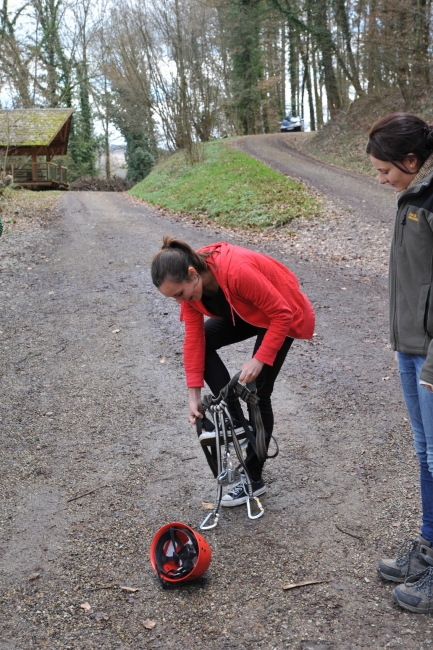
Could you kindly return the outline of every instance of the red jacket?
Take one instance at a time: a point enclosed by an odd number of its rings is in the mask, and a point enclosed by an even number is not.
[[[268,329],[254,357],[267,365],[272,365],[286,337],[299,338],[311,338],[314,332],[315,318],[312,306],[308,299],[300,290],[297,278],[289,269],[279,262],[263,254],[224,242],[220,242],[200,249],[202,253],[213,251],[212,255],[206,259],[232,309],[244,320],[255,326]],[[204,315],[213,316],[205,308],[201,301],[182,302],[180,318],[185,322],[184,360],[187,387],[199,387],[203,386],[205,348]]]

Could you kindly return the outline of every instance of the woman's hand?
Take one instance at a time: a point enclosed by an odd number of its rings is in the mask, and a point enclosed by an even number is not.
[[[254,358],[252,358],[243,364],[241,374],[238,380],[246,384],[247,384],[255,380],[261,371],[264,365],[264,363]]]
[[[197,417],[203,418],[202,412],[201,391],[201,387],[192,387],[188,389],[189,393],[189,419],[190,423],[195,424]]]

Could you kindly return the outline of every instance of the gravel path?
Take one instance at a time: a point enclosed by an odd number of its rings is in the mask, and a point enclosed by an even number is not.
[[[281,172],[294,178],[298,178],[341,205],[345,210],[349,209],[355,211],[357,217],[374,225],[378,222],[389,224],[392,216],[389,212],[389,203],[395,203],[395,194],[393,189],[388,186],[380,186],[375,179],[321,161],[291,146],[292,134],[271,134],[267,135],[239,137],[232,141],[235,146]],[[299,138],[299,134],[294,134],[295,138]]]
[[[420,516],[416,463],[387,333],[386,278],[378,269],[367,282],[363,268],[298,249],[291,250],[285,239],[236,235],[165,216],[120,194],[71,192],[60,198],[59,215],[46,227],[1,238],[0,287],[3,309],[0,329],[2,386],[1,417],[0,575],[1,589],[0,650],[61,649],[139,650],[144,649],[245,650],[395,648],[420,650],[431,645],[431,618],[407,614],[391,603],[391,587],[376,576],[377,559],[392,553],[402,539],[417,532]],[[317,331],[312,341],[295,342],[275,390],[276,434],[282,452],[266,465],[265,517],[255,522],[248,521],[244,507],[224,513],[219,527],[207,535],[214,556],[204,589],[194,586],[171,592],[162,591],[149,565],[148,550],[154,532],[167,521],[180,520],[197,527],[206,513],[202,503],[212,501],[215,487],[187,419],[181,355],[182,330],[176,305],[162,299],[150,284],[148,265],[165,232],[177,235],[197,246],[221,238],[256,247],[280,259],[295,271],[317,310]],[[233,373],[250,353],[251,345],[243,342],[225,354]],[[324,582],[284,592],[284,584],[308,580]],[[368,250],[359,250],[364,265],[370,264]]]
[[[260,136],[248,136],[235,139],[233,145],[286,175],[301,180],[323,196],[326,206],[322,218],[311,223],[301,221],[293,227],[296,229],[286,247],[290,252],[306,254],[310,257],[334,263],[343,262],[357,269],[365,275],[377,274],[382,275],[387,269],[389,246],[395,210],[395,191],[388,186],[380,186],[376,180],[323,162],[316,159],[290,145],[291,140],[304,134],[271,134]],[[279,236],[287,239],[283,232]]]

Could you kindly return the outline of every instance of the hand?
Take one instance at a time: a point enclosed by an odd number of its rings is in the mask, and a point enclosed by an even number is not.
[[[241,374],[238,380],[246,384],[247,384],[255,380],[260,373],[264,365],[264,363],[254,358],[252,358],[243,364]]]
[[[201,393],[201,387],[193,387],[189,389],[189,415],[188,417],[191,424],[195,425],[197,417],[203,418],[202,410]]]
[[[431,392],[433,392],[433,385],[428,383],[422,383],[421,385]]]

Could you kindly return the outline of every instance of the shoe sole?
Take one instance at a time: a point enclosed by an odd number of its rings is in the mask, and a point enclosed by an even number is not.
[[[247,501],[248,497],[244,496],[237,499],[224,501],[224,497],[221,501],[221,506],[224,507],[234,507],[245,504]],[[258,497],[260,496],[266,492],[266,486],[263,486],[265,487],[259,489],[254,492],[253,499],[254,497]]]
[[[379,573],[381,577],[385,580],[397,583],[404,583],[405,579],[403,576],[403,578],[399,578],[395,576],[391,576],[386,574],[379,570]]]
[[[201,444],[207,446],[215,446],[216,441],[216,437],[214,432],[205,432],[200,435],[198,439]],[[238,440],[242,440],[246,438],[246,435],[244,429],[239,429],[234,431]],[[224,439],[222,435],[220,435],[220,444],[224,444]],[[231,443],[233,442],[231,435],[228,435],[228,442]]]
[[[420,609],[412,606],[408,604],[403,601],[400,601],[393,591],[392,596],[395,602],[401,607],[410,611],[414,613],[424,614],[428,614],[431,613],[432,609],[431,607],[426,609]]]

